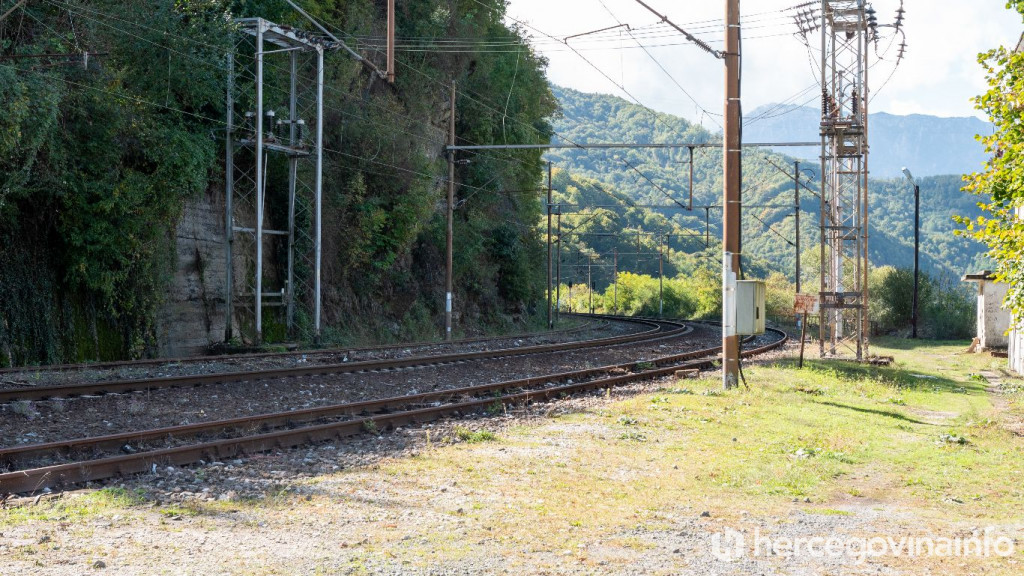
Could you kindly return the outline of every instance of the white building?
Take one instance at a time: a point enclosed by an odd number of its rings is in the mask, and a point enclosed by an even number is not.
[[[1006,348],[1009,343],[1007,332],[1010,326],[1010,312],[1003,307],[1003,302],[1007,293],[1008,288],[1007,284],[995,281],[994,275],[988,271],[977,274],[968,274],[963,277],[963,281],[977,284],[977,330],[976,334],[979,344],[979,350],[987,350],[995,348]]]

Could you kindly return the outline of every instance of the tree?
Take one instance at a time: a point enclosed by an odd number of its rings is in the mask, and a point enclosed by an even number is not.
[[[984,171],[965,176],[965,190],[982,196],[984,200],[979,205],[986,214],[974,219],[957,218],[966,227],[964,232],[989,246],[989,255],[997,262],[995,273],[997,279],[1010,285],[1006,303],[1018,318],[1024,315],[1024,260],[1020,256],[1024,251],[1024,224],[1018,214],[1024,205],[1024,103],[1024,53],[1000,47],[978,55],[978,60],[986,71],[989,90],[974,99],[976,108],[986,113],[995,127],[993,134],[979,137],[991,159],[986,163]],[[1009,0],[1006,7],[1024,15],[1024,0]]]

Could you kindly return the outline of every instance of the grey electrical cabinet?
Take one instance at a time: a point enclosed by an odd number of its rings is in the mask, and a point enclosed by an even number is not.
[[[765,333],[765,306],[766,284],[761,281],[737,281],[737,335],[756,335]]]

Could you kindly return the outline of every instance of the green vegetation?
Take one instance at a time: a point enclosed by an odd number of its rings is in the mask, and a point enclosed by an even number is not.
[[[612,200],[623,207],[613,211],[634,213],[608,226],[605,232],[620,232],[627,237],[640,223],[646,232],[672,233],[672,248],[692,255],[690,259],[706,260],[708,266],[719,267],[722,211],[712,207],[706,230],[705,210],[683,211],[689,200],[689,156],[686,148],[671,150],[554,150],[549,156],[555,166],[573,174],[573,179],[593,189],[599,181],[606,189],[602,196],[581,195],[582,200]],[[743,243],[747,277],[764,279],[773,271],[784,273],[791,281],[795,280],[793,159],[762,148],[743,152],[744,212]],[[613,96],[583,93],[555,86],[554,91],[562,105],[563,115],[555,119],[554,128],[561,138],[577,142],[718,142],[718,134],[674,116],[650,111]],[[953,236],[955,214],[980,215],[973,199],[960,192],[960,176],[921,177],[922,268],[937,278],[959,278],[965,271],[989,266],[981,244]],[[913,260],[913,190],[904,179],[871,180],[870,260],[874,266],[911,267]],[[721,149],[714,147],[694,149],[694,206],[721,205]],[[801,191],[801,236],[803,283],[810,288],[816,285],[819,200],[808,190]],[[623,270],[656,275],[657,255],[640,264],[623,257]],[[818,189],[816,162],[801,162],[801,167],[812,171],[800,177],[813,191]],[[688,271],[681,257],[673,256],[669,275]],[[555,189],[564,195],[568,185],[556,177]],[[556,202],[580,203],[570,197],[556,196]],[[631,208],[634,204],[663,206],[659,208]],[[710,237],[710,248],[704,248],[705,233]],[[655,241],[648,244],[647,252],[659,244]],[[594,251],[604,254],[599,244]]]
[[[305,29],[311,25],[280,0],[163,0],[153,3],[68,0],[20,5],[0,23],[0,92],[6,105],[0,112],[0,246],[0,365],[132,357],[151,354],[156,344],[155,322],[174,265],[175,233],[186,200],[222,194],[226,67],[236,17],[256,16]],[[399,56],[396,86],[392,89],[342,52],[328,52],[325,99],[326,121],[324,267],[326,337],[341,340],[357,335],[421,338],[443,313],[442,263],[445,238],[443,203],[446,164],[442,156],[450,81],[459,83],[457,130],[461,142],[547,142],[555,103],[544,76],[544,61],[530,50],[490,51],[488,42],[520,43],[522,33],[503,24],[504,3],[499,0],[466,1],[443,4],[425,1],[402,3],[397,14],[398,36],[416,38],[460,37],[484,47],[477,51],[431,51]],[[513,191],[537,189],[542,173],[537,150],[459,155],[455,267],[461,328],[523,324],[542,293],[541,244],[529,228],[542,212],[536,195]],[[375,60],[381,56],[355,39],[378,35],[385,16],[382,5],[351,0],[304,0],[301,4],[314,17]],[[268,339],[287,338],[276,310],[267,311]],[[268,85],[281,85],[284,71],[271,66],[266,72]],[[42,54],[80,54],[88,50],[90,57],[36,58]],[[283,177],[284,167],[270,166],[270,179]],[[267,190],[285,188],[272,180]]]
[[[474,431],[468,428],[461,426],[456,426],[454,430],[455,435],[458,440],[472,444],[486,442],[492,442],[497,440],[497,436],[492,432],[485,430]]]
[[[919,336],[926,338],[956,339],[973,337],[976,330],[976,311],[970,288],[958,282],[954,283],[947,279],[939,280],[926,273],[922,273],[919,282]],[[908,269],[885,266],[871,270],[869,277],[870,307],[870,316],[875,332],[883,334],[904,332],[910,327],[912,315],[913,285],[913,271]]]
[[[970,213],[961,213],[966,234],[984,243],[990,248],[989,254],[997,263],[995,270],[997,279],[1009,285],[1007,304],[1019,319],[1024,313],[1024,259],[1020,258],[1024,250],[1024,223],[1018,215],[1024,203],[1024,135],[1021,130],[1024,111],[1019,104],[1019,94],[1024,85],[1024,54],[1004,47],[1000,47],[979,55],[979,62],[987,72],[989,91],[975,98],[976,108],[986,114],[995,127],[994,133],[979,138],[992,158],[984,166],[984,171],[965,176],[966,190],[982,197],[981,207],[985,215],[977,216]],[[1024,16],[1024,3],[1019,0],[1008,0],[1006,6]]]

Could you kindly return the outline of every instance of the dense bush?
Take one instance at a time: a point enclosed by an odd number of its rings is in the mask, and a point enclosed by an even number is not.
[[[969,289],[962,284],[949,279],[937,279],[926,273],[921,273],[919,279],[918,300],[918,337],[945,339],[956,339],[971,338],[975,329],[975,304]],[[913,270],[886,266],[872,270],[869,279],[870,303],[870,317],[876,333],[905,335],[909,333],[912,323],[913,282]]]

